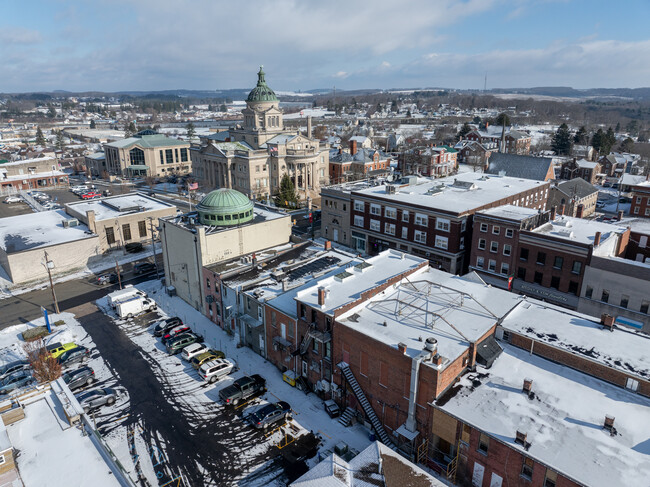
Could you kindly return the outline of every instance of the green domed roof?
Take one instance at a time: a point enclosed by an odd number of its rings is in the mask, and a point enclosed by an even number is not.
[[[273,90],[266,84],[265,79],[265,74],[261,65],[258,74],[258,81],[256,86],[249,94],[247,100],[249,102],[277,102],[278,100]]]
[[[254,216],[253,211],[253,202],[248,199],[245,195],[235,190],[226,188],[213,191],[206,195],[197,206],[200,223],[213,226],[230,226],[245,223],[252,220]]]

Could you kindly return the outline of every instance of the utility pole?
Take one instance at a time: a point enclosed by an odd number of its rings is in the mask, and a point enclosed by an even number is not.
[[[120,269],[117,257],[116,256],[115,261],[116,266],[115,266],[117,277],[119,287],[120,291],[122,289],[121,278]]]
[[[148,217],[150,224],[152,247],[153,258],[156,271],[156,278],[158,278],[159,274],[156,255],[155,248],[155,241],[154,234],[153,219],[152,217]]]
[[[44,251],[45,257],[45,266],[47,270],[49,279],[52,296],[54,304],[55,311],[58,315],[60,312],[59,307],[54,288],[51,272],[51,268],[54,268],[54,263],[49,258],[47,251]]]

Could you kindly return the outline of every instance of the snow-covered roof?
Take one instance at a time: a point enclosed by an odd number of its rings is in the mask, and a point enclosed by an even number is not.
[[[386,185],[381,185],[358,191],[357,194],[397,202],[403,204],[411,204],[458,214],[462,214],[484,206],[496,201],[536,188],[546,188],[547,182],[503,176],[486,175],[479,173],[467,172],[450,177],[437,179],[425,178],[418,178],[417,184],[401,186],[395,194],[386,194]]]
[[[634,175],[626,173],[622,176],[620,183],[625,186],[637,185],[645,182],[646,180],[646,176],[640,175]]]
[[[614,226],[610,223],[571,217],[563,215],[540,226],[532,231],[538,234],[550,236],[564,240],[586,244],[593,244],[596,232],[601,232],[601,237],[600,244],[594,247],[594,255],[609,255],[614,251],[618,236],[626,231],[626,227],[622,226]]]
[[[423,258],[390,249],[363,261],[350,263],[346,268],[341,268],[338,274],[320,280],[314,285],[297,293],[296,300],[307,305],[320,310],[324,313],[330,315],[338,308],[361,298],[364,293],[373,289],[396,276],[416,269],[428,263],[428,259]],[[325,288],[326,292],[325,305],[318,305],[318,288]]]
[[[493,441],[499,441],[582,485],[597,487],[648,485],[650,470],[648,437],[650,439],[650,399],[643,397],[561,365],[556,364],[503,343],[504,350],[489,370],[478,367],[480,375],[469,373],[452,390],[453,398],[443,396],[438,402],[440,409],[488,434]],[[616,435],[603,428],[605,415],[615,416]],[[532,379],[533,399],[521,392],[524,378]],[[525,441],[531,444],[527,450],[515,441],[516,431],[528,434]]]
[[[90,233],[88,227],[81,223],[77,226],[63,227],[62,221],[72,219],[62,210],[51,210],[25,215],[19,215],[0,219],[0,247],[8,254],[90,238],[97,237]]]
[[[576,161],[576,165],[580,168],[587,169],[594,169],[598,163],[585,160],[586,159],[580,159]]]
[[[571,311],[526,297],[501,323],[504,328],[548,344],[586,359],[592,360],[628,374],[650,379],[650,337],[642,333],[615,326],[615,332],[607,331],[594,317]]]
[[[174,208],[174,205],[162,201],[148,196],[141,193],[134,192],[128,194],[99,199],[95,199],[71,203],[66,206],[73,210],[84,214],[88,211],[94,211],[96,221],[113,219],[127,214],[148,212]]]
[[[531,217],[539,213],[540,212],[536,209],[519,206],[515,206],[509,204],[478,212],[479,215],[483,215],[492,216],[498,218],[508,219],[517,221],[521,221]]]
[[[422,351],[426,338],[435,338],[438,343],[438,353],[444,358],[441,370],[467,350],[471,342],[475,342],[488,332],[500,318],[520,302],[520,296],[487,285],[479,279],[474,279],[472,274],[460,277],[427,267],[407,277],[396,286],[390,288],[341,315],[336,321],[369,337],[397,349],[398,342],[407,345],[406,354],[414,358]],[[431,362],[425,365],[436,367]]]

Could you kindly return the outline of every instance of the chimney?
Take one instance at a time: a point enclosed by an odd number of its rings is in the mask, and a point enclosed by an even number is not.
[[[432,358],[432,360],[433,364],[438,365],[442,365],[443,359],[443,357],[438,353],[436,353]]]
[[[325,305],[326,293],[326,289],[323,287],[319,287],[318,290],[318,303],[320,306],[324,306]]]
[[[553,221],[555,220],[557,212],[557,210],[556,206],[553,206],[551,209],[550,216],[550,220]]]
[[[311,139],[312,137],[312,119],[311,115],[307,117],[307,137]]]
[[[528,378],[525,378],[523,384],[522,392],[524,392],[528,394],[532,391],[532,388],[533,380]]]
[[[325,242],[324,246],[324,250],[331,250],[331,240],[330,242],[329,240]]]
[[[350,154],[354,156],[357,152],[357,141],[355,140],[350,140]]]
[[[600,245],[601,236],[601,232],[596,232],[594,238],[594,247],[596,247]]]
[[[515,439],[515,443],[517,443],[523,446],[527,445],[526,444],[527,434],[518,430],[517,430]]]
[[[617,215],[618,221],[621,221],[623,218],[624,214],[624,210],[619,210]]]
[[[403,354],[406,355],[407,347],[407,345],[401,342],[396,346],[398,346],[398,350]]]
[[[288,278],[284,278],[282,281],[282,286],[283,292],[284,292],[288,291],[289,287],[289,282]]]
[[[613,327],[615,322],[615,320],[614,316],[605,313],[601,315],[601,324],[602,324],[604,328],[609,329],[612,333],[614,329]]]
[[[579,218],[583,218],[584,206],[583,204],[579,204],[577,207],[576,212],[576,217]]]
[[[614,427],[615,416],[607,415],[606,414],[604,424],[604,428],[611,431]]]
[[[565,206],[563,203],[561,206],[560,204],[559,212],[561,216],[564,216]]]

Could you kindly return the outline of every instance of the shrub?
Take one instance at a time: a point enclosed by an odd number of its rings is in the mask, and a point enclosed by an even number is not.
[[[27,342],[31,341],[36,340],[43,337],[48,335],[48,331],[46,326],[40,326],[33,328],[29,329],[22,333],[23,340]]]

